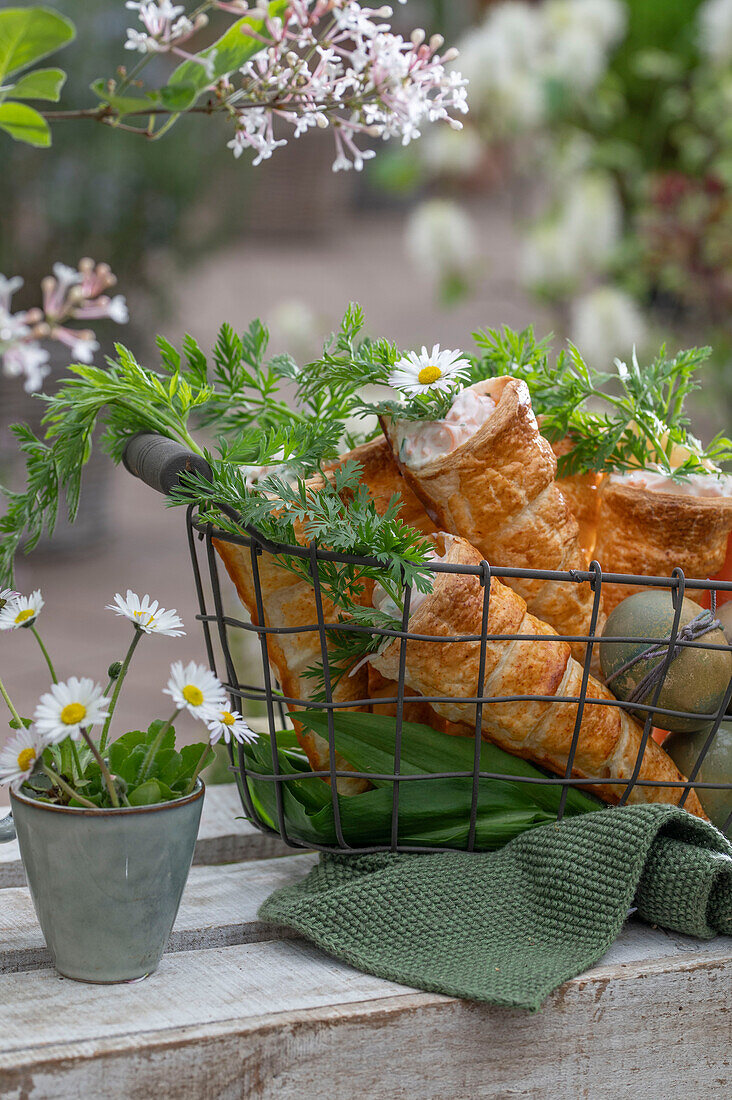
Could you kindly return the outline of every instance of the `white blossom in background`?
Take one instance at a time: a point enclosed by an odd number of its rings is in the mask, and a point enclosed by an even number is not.
[[[406,230],[406,243],[408,255],[417,272],[430,283],[439,284],[456,277],[467,278],[473,269],[476,259],[476,231],[471,219],[457,203],[444,199],[434,199],[421,204],[409,217]]]
[[[698,10],[698,42],[702,53],[716,63],[721,64],[732,60],[732,0],[707,0]]]
[[[483,24],[467,33],[460,43],[460,69],[471,87],[471,105],[485,116],[481,119],[489,129],[501,132],[506,129],[530,130],[542,121],[544,113],[544,92],[538,75],[542,40],[539,10],[525,3],[505,3],[492,9]]]
[[[479,168],[485,157],[484,145],[478,133],[472,128],[466,127],[460,130],[454,130],[448,127],[434,127],[427,131],[422,140],[420,150],[421,161],[432,176],[469,176]]]
[[[39,391],[49,371],[49,352],[40,342],[54,340],[68,347],[74,362],[91,363],[99,347],[92,329],[69,328],[69,323],[105,319],[124,325],[128,320],[128,312],[124,295],[109,296],[106,292],[116,285],[116,279],[108,265],[85,258],[80,261],[78,269],[59,263],[53,264],[53,274],[41,280],[42,306],[12,314],[11,301],[14,294],[24,283],[18,275],[9,279],[0,274],[0,365],[5,376],[22,378],[27,392]]]
[[[621,204],[612,178],[604,173],[592,171],[570,180],[561,190],[560,206],[553,213],[528,231],[522,243],[520,265],[522,280],[527,286],[572,288],[579,285],[588,274],[603,272],[621,240],[623,228]]]
[[[525,285],[537,289],[566,289],[572,285],[576,277],[576,264],[566,248],[559,226],[553,222],[541,222],[526,233],[521,243],[519,257],[519,272],[521,280]]]
[[[268,319],[274,342],[291,353],[296,361],[310,361],[316,356],[320,345],[323,326],[312,307],[304,299],[284,299],[271,309]]]
[[[622,0],[551,0],[539,5],[517,0],[492,6],[482,24],[468,32],[459,43],[461,72],[470,82],[472,107],[479,117],[479,123],[491,134],[521,133],[535,129],[547,119],[550,108],[549,85],[561,85],[570,96],[578,97],[592,90],[605,73],[611,53],[623,35],[627,22],[627,10]]]
[[[576,257],[577,267],[583,266],[586,271],[602,267],[619,243],[622,233],[622,208],[615,184],[611,176],[600,172],[588,172],[572,181],[565,194],[559,224],[570,253]]]
[[[633,298],[618,288],[610,286],[601,286],[575,300],[572,304],[570,318],[570,336],[588,363],[601,369],[609,369],[616,356],[629,356],[636,345],[642,347],[648,339],[648,329],[644,318]]]

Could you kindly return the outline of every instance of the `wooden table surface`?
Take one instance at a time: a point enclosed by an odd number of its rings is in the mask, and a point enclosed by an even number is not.
[[[167,953],[156,973],[142,983],[112,987],[78,984],[54,972],[26,889],[16,844],[0,845],[0,1097],[4,1100],[211,1098],[218,1100],[332,1100],[406,1098],[458,1100],[513,1097],[619,1098],[647,1094],[663,1100],[732,1096],[732,938],[701,942],[630,921],[612,949],[594,968],[557,989],[539,1014],[502,1010],[417,991],[360,973],[283,930],[256,920],[257,907],[274,888],[304,876],[315,856],[296,855],[235,817],[241,810],[233,787],[208,790],[195,862]]]

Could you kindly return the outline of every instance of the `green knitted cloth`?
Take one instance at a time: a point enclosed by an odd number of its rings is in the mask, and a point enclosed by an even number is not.
[[[497,852],[479,853],[324,855],[303,881],[276,891],[260,907],[259,918],[291,927],[333,955],[362,970],[408,986],[499,1005],[537,1010],[552,990],[600,960],[620,931],[632,905],[646,921],[705,939],[721,932],[732,936],[732,845],[713,827],[672,806],[646,805],[601,810],[528,831]]]

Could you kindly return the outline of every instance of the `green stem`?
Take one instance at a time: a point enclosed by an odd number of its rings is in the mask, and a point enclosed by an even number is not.
[[[118,808],[120,804],[118,795],[110,772],[99,751],[86,730],[82,729],[82,735],[87,743],[95,758],[99,767],[109,794],[113,807]]]
[[[121,689],[124,680],[136,647],[144,633],[135,625],[133,638],[124,660],[118,677],[117,678],[111,700],[109,711],[102,730],[99,746],[101,752],[105,751],[110,726]]]
[[[70,739],[72,755],[74,763],[79,780],[81,780],[83,776],[79,754],[76,744],[73,739]]]
[[[162,726],[154,740],[151,743],[144,758],[137,778],[139,783],[145,782],[155,757],[161,745],[164,737],[181,711],[182,708],[175,711],[168,721]]]
[[[25,727],[19,714],[12,702],[1,680],[0,681],[0,692],[13,718],[18,723],[18,728],[22,731]]]
[[[56,786],[72,798],[93,809],[99,809],[95,804],[77,792],[57,773],[44,762],[40,765],[44,772],[53,782]]]
[[[207,744],[199,760],[189,783],[185,791],[185,795],[192,793],[199,775],[203,768],[206,759],[211,751],[211,747]]]
[[[60,765],[62,773],[68,776],[73,780],[74,772],[74,758],[73,751],[71,747],[72,741],[70,737],[66,737],[59,745],[60,754],[61,758]]]
[[[31,624],[30,629],[36,639],[47,664],[54,684],[58,683],[57,676],[49,654],[35,626]]]

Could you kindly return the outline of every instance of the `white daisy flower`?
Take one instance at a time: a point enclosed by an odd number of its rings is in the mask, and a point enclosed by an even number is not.
[[[31,625],[37,618],[44,605],[40,590],[35,590],[29,597],[16,594],[7,597],[7,601],[0,610],[0,630],[12,630]]]
[[[0,610],[10,601],[18,598],[21,594],[11,589],[0,589]]]
[[[173,637],[178,637],[184,635],[183,624],[175,609],[167,610],[159,606],[157,601],[151,601],[148,593],[141,598],[136,594],[128,589],[125,599],[118,592],[114,598],[114,603],[105,607],[132,621],[134,625],[147,634],[155,633]]]
[[[461,356],[460,351],[441,350],[438,343],[429,354],[423,345],[421,353],[411,352],[397,362],[388,377],[388,384],[394,388],[411,395],[433,391],[447,391],[466,376],[470,368],[469,362]]]
[[[209,719],[212,712],[222,711],[226,705],[226,698],[223,686],[214,674],[207,667],[191,662],[184,667],[182,661],[171,664],[171,674],[167,687],[162,693],[170,695],[179,710],[186,709],[195,717],[205,721]]]
[[[222,737],[227,745],[232,737],[237,741],[251,743],[257,740],[257,735],[248,725],[239,712],[235,711],[231,712],[227,710],[218,710],[211,714],[207,721],[207,725],[210,732],[210,743],[215,745]]]
[[[50,743],[58,743],[68,736],[77,741],[81,734],[82,729],[87,729],[106,720],[110,700],[104,696],[103,689],[90,678],[79,678],[72,676],[67,681],[52,685],[51,690],[41,696],[34,715],[35,725],[40,734],[45,735]]]
[[[37,729],[21,729],[7,744],[0,753],[0,784],[9,784],[13,790],[19,789],[22,785],[32,774],[46,746],[47,742]]]

